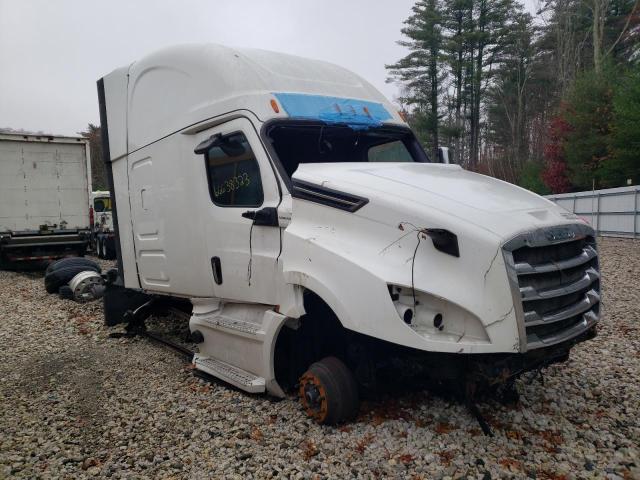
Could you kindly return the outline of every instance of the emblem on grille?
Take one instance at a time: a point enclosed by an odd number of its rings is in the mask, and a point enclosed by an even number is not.
[[[548,241],[559,241],[572,239],[576,237],[575,231],[569,228],[563,227],[558,228],[553,228],[545,230],[545,236]]]

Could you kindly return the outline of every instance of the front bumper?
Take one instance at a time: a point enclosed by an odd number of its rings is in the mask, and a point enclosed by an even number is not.
[[[469,374],[467,378],[486,384],[491,385],[508,382],[529,371],[537,370],[553,364],[566,361],[569,357],[570,351],[575,345],[594,338],[597,334],[597,327],[594,326],[566,341],[542,348],[533,349],[525,353],[513,354],[496,354],[478,355],[469,360],[468,369]]]

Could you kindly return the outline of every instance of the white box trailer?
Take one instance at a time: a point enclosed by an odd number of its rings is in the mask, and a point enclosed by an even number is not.
[[[266,392],[279,396],[296,385],[307,413],[320,422],[339,422],[355,415],[359,388],[417,373],[435,381],[449,380],[469,392],[478,386],[511,380],[523,372],[566,359],[574,343],[593,337],[599,316],[600,279],[594,232],[589,225],[550,202],[519,187],[448,164],[432,163],[411,130],[381,93],[357,75],[335,65],[277,53],[206,45],[167,48],[108,74],[98,82],[102,130],[117,240],[119,279],[106,291],[106,323],[116,323],[129,308],[128,321],[138,321],[169,298],[185,298],[191,305],[190,331],[199,349],[193,360],[195,367],[250,392]]]
[[[83,255],[88,244],[90,231],[89,200],[91,189],[91,171],[88,141],[84,138],[76,137],[0,133],[0,262],[14,262],[48,260],[70,255]]]

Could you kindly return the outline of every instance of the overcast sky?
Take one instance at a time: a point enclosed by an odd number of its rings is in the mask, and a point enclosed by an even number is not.
[[[316,1],[294,0],[173,0],[126,1],[122,0],[85,1],[75,0],[0,0],[0,126],[61,134],[73,134],[85,128],[87,123],[99,123],[96,88],[96,80],[113,69],[125,65],[161,47],[183,43],[210,42],[240,47],[261,48],[325,60],[341,65],[365,77],[392,100],[397,94],[397,87],[385,82],[387,76],[384,66],[402,57],[406,53],[397,43],[403,22],[410,13],[414,0],[330,0]]]

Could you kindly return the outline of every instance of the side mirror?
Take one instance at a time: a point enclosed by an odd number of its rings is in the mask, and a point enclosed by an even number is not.
[[[198,155],[203,154],[207,152],[213,147],[219,144],[219,143],[222,138],[222,134],[216,134],[198,144],[194,150],[194,153]]]
[[[193,152],[196,154],[206,154],[212,147],[220,147],[224,154],[230,157],[237,157],[245,153],[246,149],[242,143],[231,139],[235,135],[225,136],[221,134],[216,134],[197,145]]]
[[[438,163],[447,164],[455,164],[453,153],[453,149],[449,147],[438,147]]]
[[[242,218],[247,218],[252,220],[255,226],[279,226],[277,214],[277,209],[274,207],[265,207],[261,209],[256,211],[247,211],[241,214]]]

